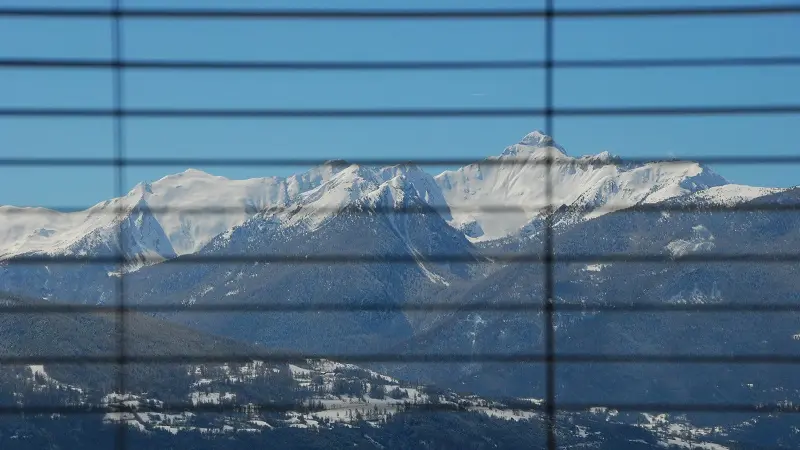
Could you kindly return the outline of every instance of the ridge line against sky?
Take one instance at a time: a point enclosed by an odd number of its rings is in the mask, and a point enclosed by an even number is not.
[[[384,21],[211,21],[128,20],[123,23],[123,57],[136,59],[303,61],[474,60],[538,60],[544,55],[542,20]],[[365,158],[464,158],[477,160],[500,153],[526,133],[543,126],[542,120],[528,118],[271,120],[247,119],[161,119],[129,118],[124,121],[126,157],[187,159],[187,166],[234,179],[291,175],[303,168],[231,167],[197,167],[188,160],[193,157],[346,159]],[[420,71],[203,71],[133,70],[125,72],[125,108],[337,108],[543,108],[543,70],[522,70]],[[800,56],[798,16],[762,16],[756,17],[620,20],[558,20],[554,26],[556,59],[673,58]],[[758,67],[555,70],[555,107],[618,107],[772,105],[800,104],[800,67]],[[553,136],[573,156],[607,151],[624,157],[641,158],[735,155],[796,155],[800,115],[767,116],[555,118]],[[113,157],[113,119],[57,119],[0,117],[0,157]],[[30,70],[0,68],[0,108],[110,108],[113,72],[101,69]],[[110,20],[0,19],[0,58],[110,58]],[[42,168],[0,167],[0,205],[76,206],[93,204],[116,196],[113,168]],[[800,184],[792,165],[711,166],[732,183],[784,187]],[[238,1],[194,0],[193,7],[332,7],[321,0]],[[603,7],[685,6],[775,3],[738,0],[608,0]],[[126,168],[125,188],[183,170],[175,167]],[[73,0],[54,4],[53,0],[0,0],[1,6],[106,6],[108,0]],[[443,0],[386,0],[382,8],[454,8],[453,3]],[[124,7],[186,7],[186,2],[175,0],[124,0]],[[492,7],[537,7],[537,0],[497,0]],[[556,8],[597,7],[591,0],[556,0]],[[367,0],[337,1],[337,8],[376,7]],[[487,2],[464,0],[457,7],[485,7]]]
[[[260,178],[269,178],[274,177],[285,178],[302,173],[317,166],[259,166],[255,168],[241,168],[225,166],[210,167],[193,165],[188,158],[186,168],[179,168],[172,166],[164,167],[128,168],[124,169],[126,190],[121,194],[126,195],[139,185],[145,183],[152,183],[164,178],[188,171],[194,170],[203,172],[211,176],[223,177],[233,181]],[[744,184],[762,187],[792,187],[800,185],[799,182],[783,184],[773,183],[742,183],[725,176],[729,173],[737,173],[741,165],[709,164],[703,164],[722,176],[731,184]],[[74,202],[61,204],[41,203],[24,204],[7,202],[0,202],[0,206],[39,207],[56,208],[74,208],[89,207],[101,202],[118,196],[116,192],[109,191],[109,195],[88,203],[78,203]],[[577,159],[582,157],[593,156],[603,153],[623,157],[612,151],[605,150],[592,153],[582,152],[577,154],[556,141],[559,146],[563,147],[568,157]],[[504,147],[493,153],[472,158],[468,157],[462,157],[478,163],[487,158],[497,157],[502,155],[506,148],[519,142],[521,138],[514,142],[510,142]],[[422,166],[421,169],[435,176],[446,170],[455,170],[462,166]],[[99,168],[78,169],[77,172],[88,175],[94,172],[111,172],[113,167]],[[77,171],[73,167],[65,168],[44,168],[43,173],[55,170],[70,172]],[[653,157],[653,159],[679,157],[676,153],[671,152],[666,155]],[[133,179],[131,173],[152,175],[148,178]],[[352,163],[345,158],[328,158],[324,160],[342,160],[350,165]],[[755,167],[743,166],[749,170],[756,170],[763,165],[756,163]],[[0,168],[0,173],[9,169]],[[771,165],[764,164],[769,171]],[[453,158],[463,158],[456,154]],[[90,177],[83,181],[91,181]]]

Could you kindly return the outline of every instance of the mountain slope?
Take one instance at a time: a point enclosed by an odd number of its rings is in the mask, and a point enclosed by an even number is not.
[[[23,358],[67,358],[74,357],[103,358],[114,357],[119,354],[119,330],[116,313],[68,313],[14,312],[0,314],[0,357]],[[212,336],[184,327],[143,315],[128,313],[125,319],[126,354],[150,357],[168,357],[172,355],[189,355],[212,357],[228,356],[232,358],[254,352],[256,348],[222,337]],[[60,364],[43,362],[40,369],[66,385],[81,386],[84,392],[90,390],[95,399],[114,390],[117,382],[117,367],[113,364]],[[180,364],[131,364],[126,371],[126,387],[132,391],[145,391],[170,384],[178,376]],[[22,298],[2,293],[0,297],[4,306],[30,307],[47,306],[50,302]],[[22,367],[7,364],[5,371]]]
[[[686,311],[595,312],[559,312],[555,315],[557,351],[561,354],[632,356],[632,361],[613,364],[608,362],[557,364],[558,387],[560,401],[695,403],[769,403],[791,401],[800,393],[797,366],[764,362],[757,364],[704,364],[636,363],[635,356],[682,355],[733,358],[737,355],[792,357],[800,356],[800,313],[789,311],[692,312],[691,305],[730,303],[741,306],[800,305],[798,265],[788,262],[765,263],[771,255],[779,255],[800,247],[800,214],[797,210],[721,211],[713,208],[743,196],[741,187],[717,188],[713,195],[701,193],[673,199],[655,205],[676,209],[685,204],[694,207],[692,211],[623,210],[581,223],[554,236],[556,259],[582,255],[616,255],[614,261],[585,261],[556,264],[554,290],[556,305],[567,302],[573,305],[654,304],[690,308]],[[532,312],[458,312],[449,314],[393,350],[397,352],[425,351],[484,354],[513,353],[542,354],[544,350],[544,318],[536,309],[543,304],[545,272],[540,265],[510,264],[460,292],[443,292],[435,301],[485,304],[531,304]],[[428,367],[408,365],[382,366],[391,373],[442,383],[454,383],[479,392],[515,395],[541,395],[544,383],[542,366],[475,363]],[[777,191],[739,204],[747,206],[794,205],[800,203],[798,189]],[[679,262],[678,257],[706,255],[764,255],[764,261]],[[624,260],[627,255],[661,256],[663,262]]]
[[[38,298],[56,298],[81,302],[102,303],[110,301],[114,296],[116,280],[120,273],[134,271],[143,266],[157,263],[177,256],[161,225],[155,218],[142,193],[134,191],[125,197],[105,202],[92,208],[85,213],[68,213],[63,221],[57,216],[53,216],[50,228],[42,228],[31,236],[16,250],[22,253],[5,256],[39,258],[69,256],[81,258],[100,258],[98,262],[75,262],[46,264],[22,263],[0,260],[0,290]],[[70,228],[76,219],[84,221],[74,229]],[[123,266],[116,260],[122,258],[126,261]],[[15,213],[11,216],[28,216]],[[43,217],[35,213],[32,217]]]
[[[295,305],[318,303],[398,305],[463,282],[471,275],[473,264],[430,261],[425,258],[447,255],[479,261],[471,245],[460,233],[453,229],[421,199],[417,185],[424,185],[424,172],[399,168],[388,170],[349,166],[325,184],[303,195],[295,207],[288,210],[266,211],[214,239],[197,256],[231,257],[231,262],[208,264],[184,263],[181,258],[139,271],[128,278],[130,299],[143,303],[181,303],[187,305],[238,303],[277,303]],[[181,314],[170,317],[202,328],[271,346],[317,351],[366,351],[410,335],[413,317],[397,312],[362,312],[320,313],[312,311],[293,313],[237,313],[210,315]],[[251,258],[260,255],[286,255],[296,257],[292,262],[236,262],[236,258]],[[344,258],[341,262],[302,262],[304,256]],[[373,262],[349,262],[346,258],[379,258]],[[416,212],[390,214],[386,211],[404,208]]]
[[[273,364],[242,359],[258,349],[227,340],[209,336],[137,314],[127,315],[126,338],[129,355],[166,357],[184,355],[218,359],[216,363],[128,364],[125,371],[125,393],[116,392],[117,368],[107,364],[4,364],[0,371],[0,408],[29,408],[25,415],[5,414],[0,418],[0,442],[5,449],[109,447],[119,435],[118,426],[125,425],[128,448],[250,448],[268,443],[286,448],[340,448],[366,445],[384,448],[416,448],[420,445],[437,448],[460,448],[470,443],[471,448],[517,448],[543,445],[542,414],[532,411],[531,402],[519,401],[510,405],[472,395],[461,395],[442,389],[402,381],[352,365],[323,360],[308,360]],[[117,354],[114,318],[98,314],[32,314],[16,312],[0,316],[0,357],[25,357],[34,363],[36,357],[101,357]],[[586,442],[597,448],[655,448],[666,438],[655,432],[583,413],[569,415],[569,423],[558,424],[560,444],[570,446]],[[2,295],[4,306],[42,306],[48,303]],[[47,414],[46,408],[75,408],[76,414]],[[225,356],[238,361],[226,364]]]
[[[301,194],[326,182],[341,169],[337,164],[326,164],[287,178],[275,177],[240,180],[232,180],[191,169],[179,174],[168,176],[147,185],[148,193],[145,200],[157,211],[154,215],[159,222],[163,224],[165,231],[179,255],[198,251],[215,236],[243,222],[254,214],[266,208],[289,205]],[[205,212],[204,208],[219,209],[215,212]]]

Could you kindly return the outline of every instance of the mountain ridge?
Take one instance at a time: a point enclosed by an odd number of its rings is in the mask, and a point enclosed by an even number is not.
[[[127,208],[132,201],[144,202],[141,209],[150,208],[155,241],[163,234],[168,242],[145,242],[143,236],[137,242],[143,249],[143,255],[129,255],[137,260],[152,250],[166,258],[199,251],[216,236],[271,208],[305,208],[305,216],[324,215],[324,210],[358,202],[381,184],[398,177],[394,184],[408,184],[452,226],[476,243],[489,242],[537,233],[545,205],[545,169],[541,160],[549,155],[557,162],[551,171],[554,207],[566,206],[572,210],[569,224],[642,203],[653,203],[729,184],[726,180],[709,169],[696,163],[657,162],[634,165],[618,165],[610,152],[571,158],[551,137],[534,130],[496,156],[434,175],[413,165],[366,167],[335,160],[289,177],[270,177],[233,180],[194,169],[137,184],[126,196],[101,202],[86,210],[66,213],[38,208],[0,207],[0,214],[9,219],[0,224],[0,260],[33,253],[62,254],[80,253],[79,242],[89,235],[99,236],[99,230],[113,226],[112,216],[118,207]],[[106,246],[120,237],[106,236]],[[344,180],[345,175],[362,178]]]

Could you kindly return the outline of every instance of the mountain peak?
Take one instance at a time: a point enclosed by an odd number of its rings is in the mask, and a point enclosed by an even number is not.
[[[192,168],[188,168],[183,172],[177,175],[182,175],[201,176],[214,176],[202,170]]]
[[[615,155],[612,155],[610,152],[606,150],[601,152],[596,155],[595,154],[595,158],[603,160],[609,160],[615,157]]]
[[[502,154],[502,156],[517,156],[521,154],[530,154],[537,153],[537,149],[546,149],[550,148],[555,149],[562,154],[566,155],[565,149],[556,143],[552,137],[539,130],[534,130],[523,137],[517,144],[507,147]]]
[[[160,191],[168,190],[182,186],[187,186],[192,183],[204,183],[225,182],[229,180],[224,177],[214,175],[198,169],[189,168],[184,171],[167,175],[155,181],[146,183],[151,187],[151,190]]]
[[[551,146],[554,142],[551,136],[546,135],[546,134],[539,130],[534,130],[523,137],[519,144],[523,145],[534,146]]]
[[[580,157],[579,159],[584,161],[593,162],[597,162],[603,164],[612,164],[613,161],[619,159],[619,156],[610,152],[606,150],[594,155],[585,155]]]

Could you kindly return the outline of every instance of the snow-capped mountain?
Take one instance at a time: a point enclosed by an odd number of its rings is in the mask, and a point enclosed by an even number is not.
[[[0,214],[5,218],[0,226],[0,258],[30,253],[64,254],[87,253],[77,245],[91,235],[97,240],[99,231],[111,227],[115,210],[134,202],[151,211],[158,241],[149,242],[144,235],[138,245],[145,249],[162,248],[157,254],[168,257],[170,252],[180,255],[198,251],[215,237],[242,223],[259,211],[276,207],[295,209],[286,225],[305,222],[312,228],[332,211],[365,202],[385,185],[408,185],[449,224],[463,233],[474,243],[536,233],[547,203],[545,158],[549,155],[554,162],[551,170],[552,206],[561,212],[555,225],[566,226],[639,204],[657,202],[713,188],[707,195],[732,195],[731,199],[746,199],[774,192],[768,189],[746,187],[727,188],[727,181],[706,167],[693,162],[657,162],[641,164],[619,164],[609,152],[573,158],[549,136],[534,130],[500,155],[434,176],[417,167],[406,165],[383,167],[358,167],[342,161],[335,161],[287,178],[276,177],[232,180],[192,169],[149,183],[140,183],[125,197],[100,203],[85,211],[65,213],[38,208],[0,207]]]
[[[342,167],[336,164],[326,164],[303,173],[286,178],[274,177],[243,180],[232,180],[191,169],[179,174],[168,176],[147,186],[145,201],[155,210],[154,216],[163,227],[178,255],[191,253],[200,249],[215,236],[234,226],[242,223],[254,214],[268,207],[283,206],[290,204],[301,194],[329,181]]]
[[[128,269],[147,262],[158,262],[175,257],[176,253],[161,226],[154,217],[143,195],[135,190],[126,196],[101,203],[85,211],[65,213],[38,208],[25,208],[3,207],[0,213],[4,215],[2,239],[4,245],[0,256],[5,257],[34,254],[47,255],[102,256],[122,255],[132,261]]]
[[[374,168],[352,165],[338,172],[328,183],[301,195],[293,206],[263,211],[212,240],[197,256],[231,256],[231,262],[198,265],[170,264],[157,265],[130,275],[126,284],[131,301],[146,303],[179,302],[191,307],[195,305],[224,304],[234,299],[238,302],[295,304],[356,302],[374,304],[401,305],[427,291],[441,290],[465,281],[471,272],[468,260],[478,261],[477,252],[463,234],[449,226],[421,196],[436,186],[431,176],[417,168],[409,167]],[[217,316],[182,316],[175,319],[209,330],[238,329],[241,339],[281,347],[289,345],[311,351],[336,351],[356,346],[362,352],[381,343],[408,337],[411,330],[410,319],[401,312],[354,312],[337,313],[334,321],[328,315],[308,314],[253,314]],[[324,256],[373,257],[377,261],[338,263],[258,263],[237,257],[257,257],[261,255]],[[437,255],[458,255],[462,262],[446,264],[431,259]],[[395,209],[410,209],[416,213],[386,213]],[[405,259],[409,263],[393,264],[391,259]]]
[[[474,241],[487,241],[506,237],[521,232],[525,226],[541,217],[547,204],[546,190],[547,170],[545,159],[549,156],[553,162],[550,171],[552,187],[552,204],[554,208],[565,207],[575,212],[569,219],[570,224],[641,203],[653,203],[716,186],[727,184],[726,180],[709,169],[696,163],[653,163],[638,165],[616,165],[613,156],[606,152],[591,156],[571,157],[550,137],[534,130],[518,143],[509,147],[499,156],[436,176],[436,180],[453,215],[450,225],[462,230]],[[480,207],[498,207],[499,205],[516,209],[507,213],[498,213],[495,208],[485,212],[480,211]]]
[[[131,241],[130,251],[140,251],[139,255],[148,258],[154,254],[167,258],[197,251],[210,241],[213,237],[242,222],[264,208],[289,204],[302,193],[329,181],[341,168],[335,164],[326,164],[300,174],[286,178],[274,177],[243,180],[232,180],[192,169],[154,181],[140,183],[125,196],[102,202],[84,211],[62,212],[41,208],[0,207],[0,258],[29,254],[68,255],[91,255],[95,245],[117,247],[119,220],[129,220],[132,235],[128,236],[123,228],[123,239]]]
[[[378,251],[407,255],[417,261],[417,272],[439,287],[461,280],[470,269],[426,262],[419,256],[433,253],[474,255],[478,249],[469,246],[498,240],[518,247],[539,232],[545,198],[546,155],[556,160],[551,170],[556,227],[562,230],[628,206],[677,198],[693,202],[737,202],[777,192],[773,189],[731,185],[707,168],[695,163],[657,163],[624,166],[607,153],[573,158],[550,137],[534,131],[498,156],[435,176],[413,165],[366,167],[335,160],[295,176],[233,180],[191,169],[150,183],[140,183],[128,195],[98,204],[85,211],[65,213],[38,208],[0,207],[0,289],[35,296],[102,304],[112,297],[114,282],[108,278],[119,269],[110,264],[43,266],[2,264],[2,259],[29,254],[97,256],[119,255],[121,240],[125,257],[131,261],[126,272],[189,253],[256,255],[271,252],[315,254],[321,252],[373,255]],[[191,278],[181,274],[173,283],[187,283],[206,271],[199,269]],[[307,248],[304,242],[316,235],[320,243]],[[386,286],[385,274],[370,279]],[[165,296],[155,283],[152,289]],[[361,245],[345,245],[348,239]],[[501,213],[498,208],[513,208]]]
[[[326,182],[315,188],[302,193],[286,208],[269,208],[260,215],[265,218],[269,217],[271,221],[281,223],[283,227],[303,226],[313,231],[331,217],[346,209],[370,207],[382,213],[400,210],[409,195],[419,198],[420,202],[427,205],[444,203],[444,199],[433,177],[416,166],[406,166],[372,167],[353,164],[343,167]],[[440,214],[446,219],[450,217],[446,209]]]
[[[274,177],[243,180],[232,180],[191,169],[150,183],[140,183],[127,196],[103,202],[83,211],[66,213],[38,208],[0,207],[0,258],[33,253],[57,254],[92,254],[91,243],[112,246],[119,236],[112,231],[118,210],[150,211],[150,223],[133,237],[139,258],[157,255],[156,260],[198,251],[215,237],[244,222],[259,211],[275,207],[297,209],[288,219],[288,226],[304,221],[312,228],[330,213],[349,205],[372,202],[382,188],[396,192],[399,185],[407,186],[438,212],[446,222],[462,232],[473,242],[489,241],[516,235],[534,233],[546,203],[546,168],[543,163],[548,154],[555,161],[551,173],[554,208],[567,207],[571,214],[560,216],[559,224],[571,224],[640,203],[651,203],[727,184],[724,179],[707,168],[695,163],[655,163],[636,165],[617,165],[606,151],[595,156],[572,157],[550,137],[536,130],[495,157],[434,176],[415,166],[359,167],[336,161],[287,178]],[[768,192],[750,189],[749,196]],[[510,209],[499,213],[498,208]]]

